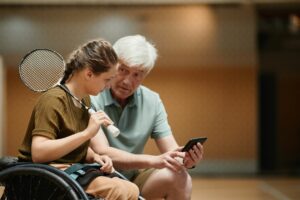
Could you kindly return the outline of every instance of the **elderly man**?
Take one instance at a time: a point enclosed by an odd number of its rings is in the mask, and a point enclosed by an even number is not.
[[[115,167],[123,173],[130,180],[139,186],[142,196],[148,199],[162,199],[183,200],[191,198],[192,184],[192,180],[186,169],[194,167],[202,158],[203,152],[203,148],[201,144],[194,145],[192,149],[186,153],[181,151],[171,131],[164,106],[158,94],[146,87],[141,85],[142,82],[154,66],[157,57],[156,48],[141,35],[135,35],[120,38],[113,46],[118,56],[120,65],[116,76],[110,83],[110,88],[96,96],[92,97],[92,104],[98,110],[103,110],[113,120],[115,125],[120,129],[121,133],[117,138],[112,137],[108,132],[105,127],[92,140],[91,145],[95,152],[108,155],[112,158]],[[161,155],[151,155],[143,154],[144,146],[149,138],[154,139]]]

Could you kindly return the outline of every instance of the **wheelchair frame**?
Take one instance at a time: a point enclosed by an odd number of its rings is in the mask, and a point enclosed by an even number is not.
[[[52,166],[46,164],[42,164],[27,162],[19,162],[16,157],[11,157],[7,156],[0,159],[0,187],[2,186],[4,189],[2,196],[0,196],[0,200],[35,200],[33,199],[41,200],[39,199],[48,200],[105,200],[101,198],[95,198],[87,194],[86,193],[78,182],[72,178],[69,174]],[[127,180],[123,175],[116,171],[112,174],[115,176]],[[139,196],[138,200],[144,200],[143,196]]]
[[[4,186],[4,190],[2,195],[1,200],[31,200],[35,199],[56,200],[64,199],[67,200],[96,200],[95,198],[88,196],[80,185],[66,173],[56,168],[45,164],[41,164],[26,162],[18,162],[16,158],[12,157],[5,157],[0,159],[0,186]]]

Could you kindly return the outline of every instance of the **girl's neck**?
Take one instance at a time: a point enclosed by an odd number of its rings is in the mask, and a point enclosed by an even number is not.
[[[72,95],[73,95],[80,100],[82,100],[85,95],[81,86],[82,85],[77,83],[79,82],[73,81],[72,82],[72,78],[70,81],[65,84],[65,85],[68,89]]]

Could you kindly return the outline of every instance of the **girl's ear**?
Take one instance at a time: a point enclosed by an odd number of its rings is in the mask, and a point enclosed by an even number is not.
[[[93,73],[88,67],[85,71],[85,75],[87,79],[91,79],[93,75]]]

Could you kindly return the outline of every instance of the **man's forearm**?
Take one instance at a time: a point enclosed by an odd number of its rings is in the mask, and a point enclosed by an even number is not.
[[[115,168],[120,169],[126,170],[127,169],[139,169],[153,167],[152,164],[152,162],[155,158],[155,156],[143,154],[134,154],[121,150],[111,147],[107,147],[102,151],[96,153],[107,155],[111,158],[114,164]]]
[[[102,130],[100,129],[97,135],[92,138],[91,141],[90,146],[96,154],[105,155],[109,156],[112,160],[114,164],[115,168],[120,169],[126,170],[129,169],[139,169],[148,168],[152,167],[157,168],[161,161],[158,156],[155,156],[143,154],[135,154],[131,153],[112,147],[110,147],[107,139]]]
[[[100,129],[97,135],[92,138],[91,141],[90,146],[96,154],[105,155],[109,156],[112,160],[115,167],[115,168],[120,169],[126,170],[129,169],[140,169],[145,168],[154,167],[157,156],[154,156],[142,154],[135,154],[124,151],[116,148],[110,147],[107,139],[102,130],[103,129]]]

